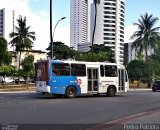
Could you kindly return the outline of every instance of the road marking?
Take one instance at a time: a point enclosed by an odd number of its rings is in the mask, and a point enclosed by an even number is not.
[[[124,124],[138,118],[143,117],[154,114],[158,112],[160,112],[160,109],[155,109],[153,110],[152,110],[145,112],[140,113],[128,116],[126,116],[126,117],[111,121],[100,125],[94,126],[92,128],[86,129],[89,130],[102,130],[110,128],[115,126]]]

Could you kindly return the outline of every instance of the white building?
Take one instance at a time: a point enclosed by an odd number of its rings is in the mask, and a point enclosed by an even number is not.
[[[124,17],[125,5],[124,0],[101,0],[99,5],[98,3],[97,6],[97,20],[95,33],[94,44],[104,44],[107,46],[111,47],[112,49],[115,53],[115,61],[118,63],[123,64],[124,48]],[[93,31],[94,19],[94,14],[93,16],[94,11],[93,7],[95,6],[92,4],[91,24],[92,28],[91,30]],[[93,33],[92,31],[91,33]]]
[[[91,43],[89,42],[85,42],[87,43],[79,44],[78,43],[77,48],[79,52],[87,52],[91,50]]]
[[[88,42],[88,0],[71,0],[70,7],[70,46],[74,48],[76,50],[77,50],[77,46],[78,44],[82,44]]]
[[[22,50],[21,53],[21,57],[20,61],[22,62],[26,56],[31,55],[35,56],[34,57],[34,63],[35,63],[40,60],[46,60],[47,59],[46,54],[46,52],[39,50]],[[13,51],[12,53],[11,51],[12,55],[12,64],[11,65],[15,66],[18,70],[19,66],[19,63],[20,53],[21,52],[17,53]]]

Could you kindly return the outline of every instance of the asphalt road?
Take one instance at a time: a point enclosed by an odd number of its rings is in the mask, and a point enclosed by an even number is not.
[[[33,128],[34,130],[39,129],[49,130],[54,128],[55,129],[68,129],[66,130],[74,129],[72,130],[79,129],[87,129],[92,130],[97,129],[128,129],[128,126],[124,127],[124,124],[149,123],[160,123],[160,92],[152,92],[151,90],[147,91],[131,91],[127,93],[120,93],[113,97],[106,97],[104,94],[98,97],[92,96],[81,96],[73,99],[63,98],[56,98],[52,96],[46,95],[40,95],[33,92],[4,93],[0,93],[0,124],[1,124],[0,128],[4,129],[9,127],[14,128],[17,130],[25,129],[29,129]],[[117,128],[117,123],[118,125],[123,124],[120,128]]]

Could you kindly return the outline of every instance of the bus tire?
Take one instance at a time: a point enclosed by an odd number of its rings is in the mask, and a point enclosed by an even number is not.
[[[65,94],[67,98],[75,98],[77,93],[76,89],[74,89],[76,88],[71,86],[67,88],[66,93],[67,94]]]
[[[109,86],[107,90],[107,95],[108,97],[112,97],[115,96],[116,90],[117,89],[113,86]]]
[[[153,87],[152,86],[152,91],[155,92],[157,90]]]

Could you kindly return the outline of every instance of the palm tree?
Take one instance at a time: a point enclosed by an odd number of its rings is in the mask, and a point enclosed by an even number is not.
[[[95,34],[96,25],[97,15],[97,4],[100,4],[100,0],[93,0],[95,9],[94,23],[93,33],[92,37],[92,41],[91,45],[92,43],[92,49],[91,47],[92,53],[92,59],[93,57],[93,45]]]
[[[138,51],[142,52],[143,50],[145,51],[146,61],[148,61],[148,50],[152,48],[152,49],[156,49],[157,45],[157,42],[155,42],[156,39],[155,38],[160,35],[159,34],[158,29],[159,31],[160,27],[154,27],[156,22],[159,20],[157,17],[153,17],[153,15],[148,15],[148,13],[145,13],[143,17],[143,15],[140,16],[141,19],[138,19],[138,23],[134,23],[138,28],[138,30],[134,32],[135,33],[131,36],[131,39],[135,40],[132,43],[132,48],[134,48]]]
[[[27,50],[32,48],[33,44],[33,40],[37,39],[35,37],[35,32],[29,32],[30,26],[27,27],[26,24],[26,17],[24,17],[24,19],[21,17],[20,16],[18,20],[17,18],[18,26],[17,28],[17,26],[15,27],[16,31],[17,32],[11,32],[10,34],[10,38],[12,38],[12,41],[11,39],[10,43],[13,48],[15,45],[15,50],[17,53],[20,52],[19,59],[19,69],[20,71],[21,56],[21,52],[23,49],[27,49]]]
[[[159,19],[157,17],[153,17],[152,13],[150,16],[148,13],[145,13],[143,17],[143,15],[140,16],[140,19],[138,19],[138,23],[134,23],[138,28],[138,30],[134,32],[135,33],[131,36],[131,39],[135,40],[132,43],[132,48],[135,48],[137,52],[143,52],[144,50],[145,54],[146,62],[149,66],[150,67],[149,59],[149,55],[148,53],[150,49],[151,49],[155,50],[158,46],[158,43],[160,42],[156,42],[157,37],[159,37],[159,33],[158,31],[160,28],[160,27],[154,27],[156,23]],[[148,83],[148,87],[150,87],[151,84],[150,79],[150,69],[149,67]]]

